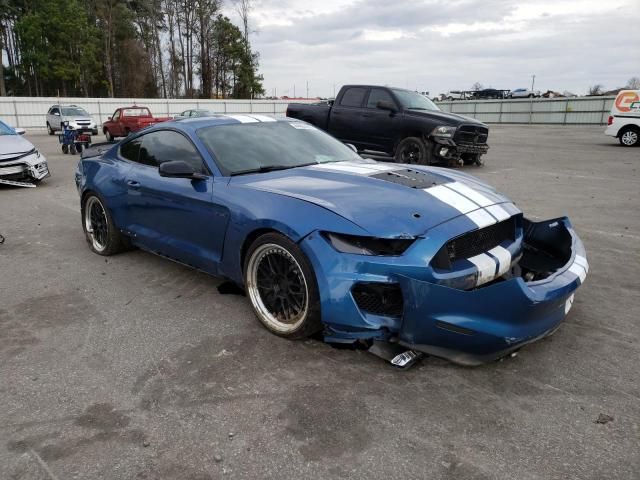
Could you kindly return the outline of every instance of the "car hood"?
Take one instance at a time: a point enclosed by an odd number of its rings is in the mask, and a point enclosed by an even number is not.
[[[34,149],[33,144],[20,135],[2,135],[0,138],[0,158],[4,156],[12,156],[16,154],[26,153]]]
[[[457,126],[463,123],[469,123],[486,126],[485,124],[473,118],[448,112],[440,111],[433,111],[409,110],[404,113],[410,116],[423,117],[432,119],[436,119],[444,125]]]
[[[230,186],[260,190],[300,199],[330,210],[354,223],[374,236],[385,238],[415,237],[444,222],[487,206],[508,202],[506,198],[478,180],[462,173],[439,168],[371,162],[337,162],[266,173],[231,177]],[[448,187],[455,187],[474,198],[470,208],[469,197],[460,199],[459,194]]]

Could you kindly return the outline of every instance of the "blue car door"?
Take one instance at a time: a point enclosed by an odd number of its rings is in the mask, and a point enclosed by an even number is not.
[[[173,130],[152,131],[142,136],[139,157],[127,174],[129,229],[138,245],[208,272],[216,273],[222,251],[222,247],[228,219],[228,209],[213,202],[213,188],[224,188],[223,184],[215,183],[200,154],[190,140],[183,134]],[[161,177],[158,168],[163,162],[181,160],[193,165],[195,170],[208,176],[203,179],[175,178]]]

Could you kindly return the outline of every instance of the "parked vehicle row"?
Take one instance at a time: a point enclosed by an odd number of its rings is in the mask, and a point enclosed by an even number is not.
[[[540,98],[542,93],[538,90],[533,90],[526,88],[520,88],[512,90],[503,90],[491,88],[481,89],[482,90],[464,91],[454,90],[450,91],[445,94],[441,94],[434,100],[439,101],[454,101],[467,100],[490,99],[506,99],[529,98]]]

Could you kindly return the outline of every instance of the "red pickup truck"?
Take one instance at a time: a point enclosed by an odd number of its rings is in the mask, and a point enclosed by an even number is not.
[[[148,126],[158,123],[171,120],[171,117],[153,117],[148,107],[136,106],[118,108],[114,113],[103,125],[103,133],[105,134],[107,141],[111,141],[116,137],[122,137],[130,134]]]

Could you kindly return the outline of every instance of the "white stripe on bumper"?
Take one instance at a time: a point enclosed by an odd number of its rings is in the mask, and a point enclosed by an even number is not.
[[[495,260],[488,255],[483,253],[467,259],[467,260],[475,265],[477,269],[478,273],[476,282],[476,286],[478,286],[488,282],[494,279],[495,277],[496,264]]]
[[[488,251],[488,253],[497,259],[498,263],[498,270],[495,276],[498,277],[502,275],[508,271],[511,265],[511,253],[505,248],[501,246],[498,246]]]

